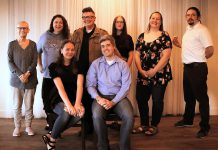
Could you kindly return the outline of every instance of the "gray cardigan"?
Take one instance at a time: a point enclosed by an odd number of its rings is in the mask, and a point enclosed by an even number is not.
[[[20,46],[17,40],[13,40],[15,41],[11,41],[8,46],[8,58],[9,68],[11,72],[10,80],[10,84],[13,88],[14,87],[21,89],[31,89],[35,88],[38,82],[37,77],[36,69],[37,63],[37,51],[36,44],[35,42],[30,40],[29,45],[24,49]],[[26,83],[22,83],[19,78],[19,76],[28,71],[30,71],[31,76],[30,74],[29,81]]]

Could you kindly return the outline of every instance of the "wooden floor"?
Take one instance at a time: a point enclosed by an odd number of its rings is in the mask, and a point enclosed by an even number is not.
[[[195,136],[199,129],[198,124],[199,120],[199,116],[196,116],[193,128],[176,128],[172,125],[177,121],[180,120],[180,117],[163,117],[159,126],[159,132],[157,135],[150,137],[146,136],[143,134],[136,135],[132,135],[131,140],[132,150],[218,150],[218,116],[211,116],[211,130],[208,137],[201,139],[197,139]],[[0,119],[0,150],[45,150],[46,148],[41,138],[42,135],[46,133],[44,129],[45,123],[45,119],[34,119],[33,128],[37,134],[31,137],[22,132],[22,137],[12,137],[13,127],[14,129],[13,120],[11,119]],[[63,139],[60,139],[57,144],[57,150],[81,150],[81,142],[80,138],[77,133],[81,128],[70,128],[62,134]],[[119,132],[108,128],[109,134],[110,146],[112,150],[118,150]],[[96,150],[96,144],[94,136],[88,136],[86,142],[86,150]],[[137,117],[135,124],[139,124],[139,120]]]

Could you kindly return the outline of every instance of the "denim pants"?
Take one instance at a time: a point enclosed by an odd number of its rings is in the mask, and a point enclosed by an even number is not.
[[[96,100],[95,99],[92,105],[93,119],[94,128],[98,138],[98,145],[97,143],[98,150],[108,150],[109,148],[109,144],[107,128],[105,118],[106,120],[107,113],[112,110],[113,111],[120,117],[122,121],[120,133],[120,150],[130,150],[131,146],[130,145],[130,134],[133,126],[134,120],[133,114],[133,110],[132,106],[130,102],[127,98],[124,98],[114,106],[111,110],[107,110],[99,104],[98,104]]]
[[[54,124],[51,134],[52,138],[57,139],[60,134],[65,130],[71,127],[80,120],[80,117],[75,117],[71,115],[67,112],[64,109],[64,104],[65,103],[61,102],[57,104],[56,104],[53,110],[58,116]]]
[[[184,65],[184,71],[183,75],[184,75],[183,79],[184,97],[186,103],[185,108],[185,112],[183,116],[185,122],[192,124],[194,119],[195,113],[195,111],[196,99],[199,103],[199,109],[201,117],[201,120],[199,124],[202,130],[203,129],[209,131],[210,127],[209,122],[209,98],[207,92],[207,77],[208,71],[207,64],[205,63],[191,63],[193,64],[188,64]]]
[[[33,107],[35,91],[35,88],[31,89],[20,89],[13,87],[12,86],[13,94],[13,103],[14,121],[15,127],[19,128],[21,127],[22,111],[22,105],[24,100],[25,110],[25,126],[27,127],[31,127],[32,120],[33,116]]]
[[[167,85],[148,85],[150,86],[144,85],[139,85],[138,83],[136,91],[136,99],[137,99],[140,116],[141,125],[144,126],[149,126],[149,107],[148,102],[150,98],[151,95],[152,97],[152,118],[151,125],[154,126],[158,126],[159,123],[161,119],[164,105],[164,103],[163,101],[166,88]]]

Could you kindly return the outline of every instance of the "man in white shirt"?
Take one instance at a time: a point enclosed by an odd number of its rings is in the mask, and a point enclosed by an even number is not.
[[[209,120],[209,98],[207,92],[207,76],[208,72],[207,63],[207,59],[213,55],[214,50],[211,37],[209,32],[207,28],[203,25],[201,23],[200,19],[201,15],[199,9],[195,7],[190,7],[186,12],[186,19],[188,24],[187,29],[183,37],[182,42],[182,46],[179,42],[177,37],[174,37],[173,42],[174,45],[181,48],[182,47],[182,60],[184,64],[183,82],[184,98],[186,103],[185,107],[185,111],[182,120],[177,122],[175,125],[177,127],[186,127],[193,126],[193,122],[195,114],[196,99],[199,103],[199,109],[201,117],[200,125],[200,129],[197,134],[197,138],[202,138],[208,135],[210,129]]]

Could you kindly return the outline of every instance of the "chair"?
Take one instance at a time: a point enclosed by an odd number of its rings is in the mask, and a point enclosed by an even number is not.
[[[81,140],[82,150],[85,150],[86,149],[85,140],[85,127],[84,118],[82,118],[81,121],[74,125],[73,127],[81,127]]]
[[[85,142],[85,127],[84,118],[82,118],[78,123],[73,125],[73,127],[81,127],[81,138],[82,150],[85,150],[86,149]],[[56,87],[53,87],[53,88],[50,93],[49,98],[52,104],[52,101],[54,101],[59,98],[60,98],[59,94]],[[54,115],[51,120],[50,119],[52,125],[53,125],[57,117],[58,116],[54,113],[53,113]]]
[[[106,121],[112,121],[116,122],[121,120],[121,119],[117,114],[112,111],[108,113],[106,119]],[[109,127],[113,129],[115,128],[111,126],[113,126],[113,124],[107,124],[107,127]]]

